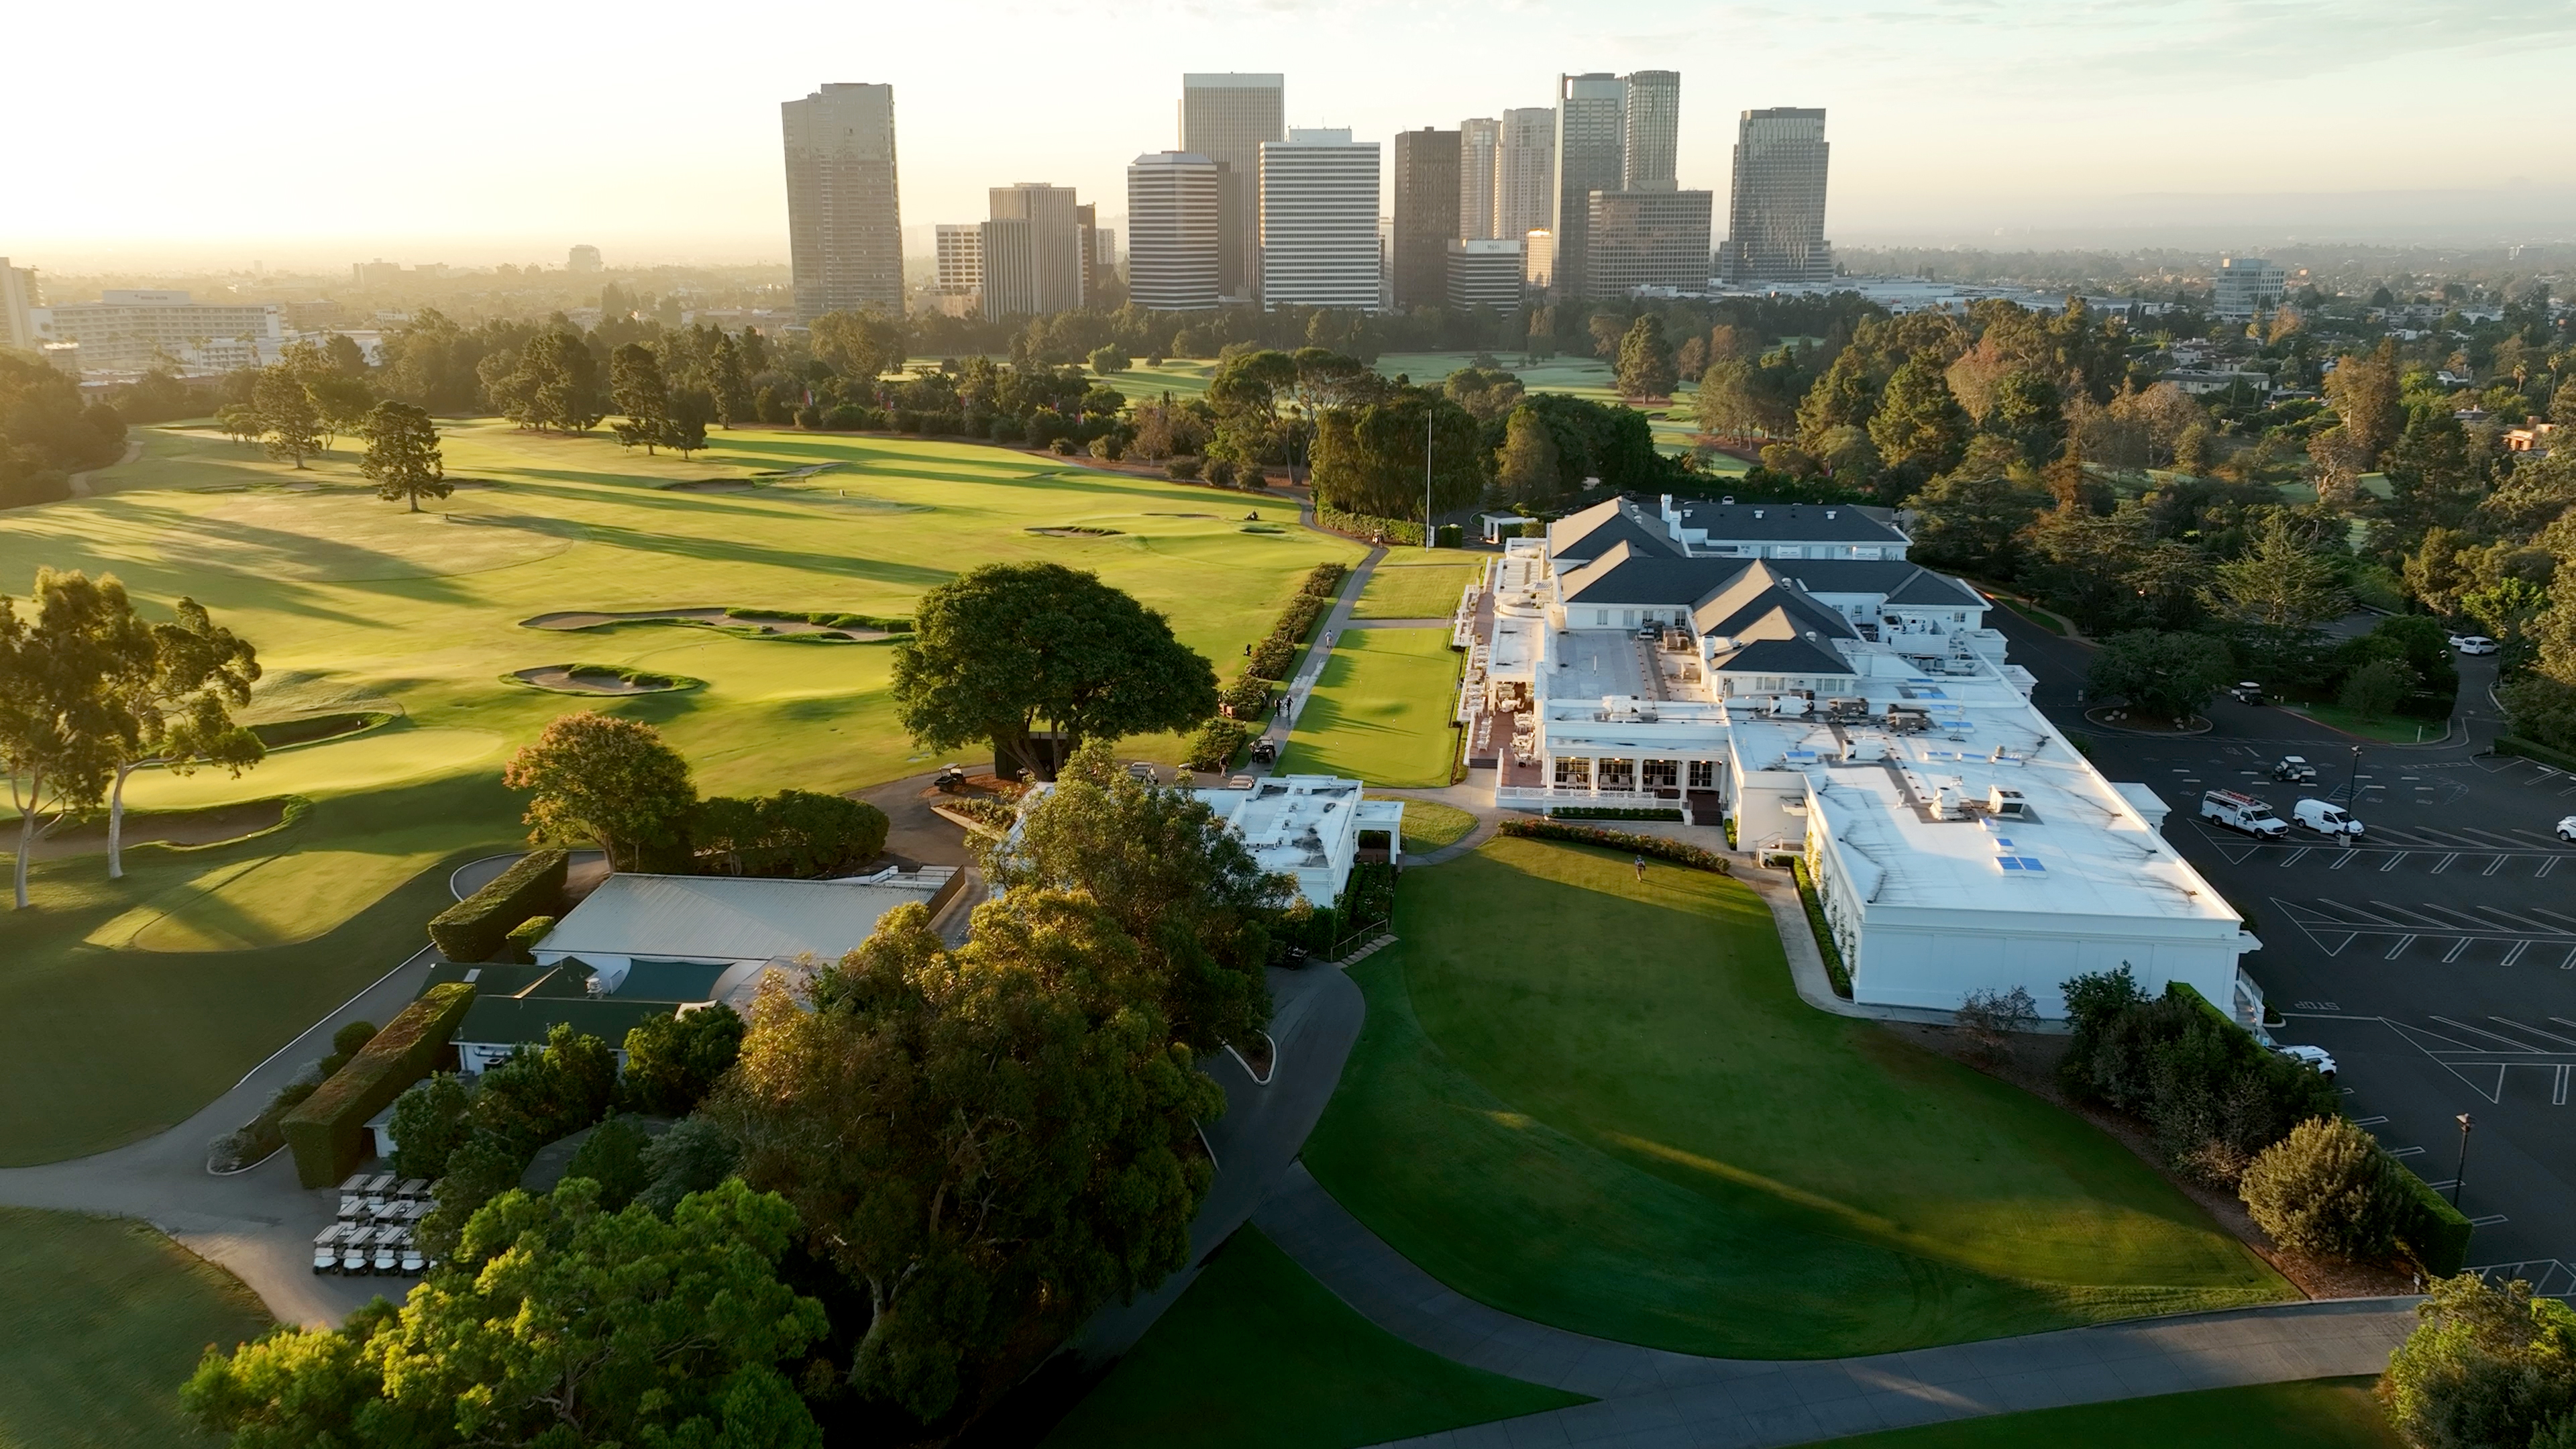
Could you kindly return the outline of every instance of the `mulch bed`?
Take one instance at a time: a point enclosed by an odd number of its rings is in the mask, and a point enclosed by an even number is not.
[[[2234,1194],[2177,1173],[2164,1161],[2143,1125],[2124,1115],[2069,1099],[2058,1084],[2056,1068],[2073,1043],[2064,1035],[2016,1035],[2009,1038],[2000,1059],[1988,1058],[1964,1032],[1951,1028],[1903,1023],[1884,1023],[1887,1029],[1915,1044],[2022,1089],[2080,1117],[2105,1131],[2206,1211],[2311,1300],[2396,1296],[2420,1292],[2420,1280],[2411,1267],[2396,1265],[2359,1265],[2315,1258],[2274,1246]]]

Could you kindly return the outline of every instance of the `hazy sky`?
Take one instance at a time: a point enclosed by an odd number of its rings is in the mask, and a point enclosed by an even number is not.
[[[1291,124],[1350,126],[1364,139],[1550,101],[1557,71],[1675,68],[1683,74],[1681,179],[1725,195],[1734,114],[1747,106],[1827,106],[1833,146],[1829,234],[1844,243],[2208,221],[2223,229],[2576,237],[2576,149],[2566,145],[2565,78],[2576,38],[2572,0],[1780,0],[1733,4],[1520,0],[1394,5],[1341,0],[1110,0],[1071,4],[1003,0],[587,6],[472,0],[413,7],[261,0],[221,8],[134,0],[102,10],[44,0],[14,13],[7,87],[19,135],[0,194],[0,255],[57,271],[112,264],[550,261],[574,241],[598,244],[617,262],[784,259],[778,103],[832,80],[894,83],[906,227],[981,218],[984,186],[1028,179],[1067,183],[1122,214],[1124,163],[1173,142],[1181,71],[1284,71]]]

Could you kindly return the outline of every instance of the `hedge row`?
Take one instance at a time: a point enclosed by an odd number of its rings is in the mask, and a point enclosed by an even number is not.
[[[1191,770],[1224,772],[1230,769],[1234,760],[1253,736],[1253,729],[1237,720],[1220,718],[1207,721],[1188,743],[1184,765]]]
[[[1423,543],[1423,525],[1419,522],[1352,514],[1319,503],[1316,508],[1317,521],[1325,528],[1365,538],[1378,537],[1392,544],[1419,546]]]
[[[1732,873],[1726,858],[1697,846],[1657,836],[1560,823],[1553,820],[1516,817],[1503,820],[1498,829],[1502,835],[1594,845],[1651,857],[1722,875]]]
[[[478,891],[434,917],[428,927],[431,939],[450,962],[473,963],[495,960],[508,943],[510,932],[530,917],[560,913],[570,856],[563,848],[545,848],[530,852]]]
[[[1679,808],[1598,807],[1550,807],[1549,815],[1556,819],[1632,820],[1679,821],[1685,817]]]
[[[1299,590],[1283,610],[1269,635],[1252,647],[1242,675],[1221,694],[1220,702],[1223,713],[1232,720],[1249,720],[1259,715],[1269,704],[1274,689],[1292,673],[1297,657],[1319,620],[1328,613],[1349,570],[1339,562],[1327,562],[1310,569]]]
[[[307,1188],[327,1187],[345,1178],[366,1157],[360,1139],[366,1122],[435,1068],[450,1039],[474,1001],[474,987],[460,983],[445,983],[429,988],[355,1054],[353,1058],[283,1119],[281,1126],[287,1145],[293,1150],[300,1181]]]
[[[1804,859],[1792,857],[1791,869],[1809,925],[1831,985],[1836,994],[1847,1001],[1854,998],[1853,983],[1837,939],[1823,910],[1820,895],[1815,888]]]
[[[2406,1194],[2397,1235],[2399,1240],[2431,1277],[2444,1277],[2458,1274],[2464,1266],[2473,1230],[2468,1220],[2422,1178],[2398,1162],[2394,1178]]]

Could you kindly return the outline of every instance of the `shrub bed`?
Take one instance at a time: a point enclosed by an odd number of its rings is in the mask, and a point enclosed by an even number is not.
[[[1193,771],[1227,771],[1254,734],[1250,727],[1231,718],[1208,720],[1188,743],[1185,764]]]
[[[2556,749],[2536,741],[2513,735],[2501,735],[2495,740],[2493,748],[2495,753],[2532,759],[2571,772],[2576,772],[2576,754]]]
[[[1418,521],[1409,521],[1356,514],[1318,504],[1316,508],[1317,522],[1326,528],[1364,538],[1379,537],[1389,543],[1416,546],[1423,544],[1423,525]]]
[[[1227,687],[1220,697],[1220,709],[1225,717],[1234,720],[1247,720],[1255,718],[1269,706],[1277,682],[1248,673]]]
[[[1792,859],[1791,868],[1801,901],[1831,985],[1838,996],[1847,1000],[1853,999],[1853,986],[1848,968],[1841,954],[1838,941],[1832,932],[1804,859]]]
[[[1665,821],[1680,821],[1685,817],[1679,808],[1593,807],[1551,807],[1549,815],[1556,819],[1640,820]]]
[[[490,960],[506,946],[510,932],[530,917],[560,912],[570,853],[563,848],[544,848],[530,852],[481,889],[432,918],[428,927],[431,940],[451,962],[474,963]]]
[[[2406,1199],[2397,1231],[2398,1240],[2429,1275],[2437,1277],[2457,1274],[2464,1267],[2473,1230],[2467,1218],[2418,1175],[2400,1165],[2395,1178]]]
[[[294,1152],[301,1184],[308,1188],[327,1187],[348,1175],[364,1158],[359,1139],[365,1123],[433,1069],[474,999],[474,989],[462,983],[445,983],[425,991],[281,1122],[282,1136]]]
[[[1722,875],[1731,873],[1730,865],[1723,857],[1697,846],[1656,836],[1559,823],[1553,820],[1514,817],[1501,822],[1497,833],[1510,836],[1592,845],[1643,855]]]

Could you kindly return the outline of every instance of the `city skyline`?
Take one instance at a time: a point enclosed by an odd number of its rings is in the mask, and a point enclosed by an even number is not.
[[[467,264],[560,259],[571,242],[598,244],[613,262],[786,259],[774,106],[832,80],[893,84],[903,97],[903,197],[909,253],[928,254],[930,221],[976,218],[986,187],[1036,175],[1115,199],[1133,156],[1173,146],[1179,75],[1248,66],[1284,73],[1288,124],[1348,126],[1366,140],[1547,103],[1555,73],[1669,67],[1692,77],[1675,167],[1684,186],[1724,190],[1736,114],[1775,105],[1827,108],[1837,119],[1833,236],[1844,245],[2092,227],[2147,235],[2176,225],[2293,226],[2366,234],[2576,234],[2576,159],[2543,147],[2462,148],[2440,129],[2409,124],[2389,94],[2481,94],[2483,114],[2508,135],[2548,127],[2546,88],[2481,84],[2488,66],[2537,75],[2576,45],[2576,12],[2519,0],[2492,11],[2318,0],[2314,25],[2213,0],[2150,12],[2090,14],[2081,26],[1904,1],[1880,13],[1843,5],[1787,16],[1647,3],[1627,9],[1613,34],[1571,5],[1536,3],[1506,27],[1467,27],[1453,5],[1377,10],[1302,4],[1222,16],[1151,3],[1070,39],[1005,4],[876,17],[792,6],[772,22],[800,36],[793,68],[724,66],[673,85],[658,17],[605,36],[575,17],[468,7],[434,27],[400,26],[406,64],[370,73],[362,120],[300,137],[327,202],[293,204],[204,163],[276,144],[263,108],[207,106],[193,77],[258,60],[283,28],[351,22],[305,3],[256,5],[243,26],[188,27],[188,44],[123,54],[125,105],[99,107],[75,67],[28,66],[14,84],[30,113],[82,117],[84,145],[22,155],[15,202],[0,202],[0,240],[21,263],[56,271],[126,259],[341,266],[364,255]],[[59,8],[29,15],[17,36],[30,55],[79,53],[93,38]],[[2271,137],[2297,165],[2213,166],[2251,135]],[[148,188],[94,163],[98,155],[171,155]],[[1062,94],[1045,127],[1022,126],[1003,97]],[[653,80],[651,106],[614,110],[625,77]],[[962,26],[980,36],[972,64],[934,36]],[[450,104],[458,83],[511,103],[481,109]],[[2462,196],[2433,214],[2404,192]],[[612,165],[597,144],[611,116],[620,142]],[[508,48],[486,44],[484,18],[512,36]],[[1975,85],[1928,82],[1965,64]],[[411,176],[412,185],[355,185],[356,178]],[[1436,40],[1445,63],[1417,64]],[[569,81],[559,59],[586,57]]]

